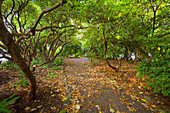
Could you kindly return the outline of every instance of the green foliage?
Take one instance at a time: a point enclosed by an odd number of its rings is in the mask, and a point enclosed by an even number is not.
[[[14,82],[17,84],[18,88],[21,87],[27,87],[28,85],[28,79],[27,81],[26,77],[22,77],[24,78],[20,78],[19,81],[20,82]]]
[[[63,50],[62,53],[64,57],[68,57],[72,56],[77,57],[81,57],[83,54],[82,46],[80,42],[78,46],[78,44],[74,45],[66,45]]]
[[[57,58],[51,63],[57,66],[60,66],[64,65],[63,59],[61,58]]]
[[[17,68],[16,68],[18,71],[20,78],[18,82],[15,82],[17,86],[17,88],[22,87],[27,87],[29,83],[28,82],[28,81],[25,76],[25,75],[21,69],[17,66]]]
[[[67,109],[64,109],[59,112],[60,113],[67,113]]]
[[[44,68],[42,69],[48,68],[52,67],[51,66],[47,64],[46,64],[41,67],[38,68]]]
[[[50,69],[52,70],[59,70],[62,69],[58,66],[55,67],[55,66]]]
[[[61,48],[62,43],[71,40],[71,44],[64,47],[62,55],[68,57],[72,55],[75,57],[81,57],[86,51],[89,59],[98,58],[102,59],[104,56],[104,48],[107,48],[106,52],[106,58],[115,58],[122,54],[126,55],[127,59],[129,58],[131,53],[138,53],[138,56],[141,56],[141,59],[146,59],[148,54],[151,54],[150,59],[141,61],[137,68],[138,74],[141,78],[146,75],[148,76],[147,80],[148,86],[153,87],[155,92],[161,92],[165,95],[169,95],[169,74],[168,76],[169,68],[169,51],[168,47],[170,41],[168,37],[169,31],[169,14],[168,16],[169,10],[169,0],[141,0],[139,1],[131,0],[69,0],[68,3],[44,15],[35,29],[39,29],[43,26],[53,26],[54,28],[41,30],[39,35],[38,31],[36,31],[35,36],[31,36],[30,38],[26,38],[19,43],[21,49],[27,47],[27,50],[19,53],[28,53],[32,57],[34,49],[36,39],[40,40],[37,45],[38,53],[44,56],[48,53],[49,59],[57,54]],[[2,16],[7,17],[4,21],[4,25],[9,28],[9,33],[27,33],[34,24],[42,10],[50,8],[61,0],[32,0],[34,1],[29,0],[29,3],[24,5],[22,0],[15,1],[5,0],[2,5]],[[52,70],[59,69],[58,65],[64,65],[63,60],[60,58],[53,61],[53,65]],[[21,78],[17,84],[24,87],[27,83],[25,78]],[[8,62],[4,65],[4,69],[8,69],[12,67],[17,68]],[[41,64],[42,62],[34,59],[31,65]],[[44,38],[51,32],[55,35],[47,37],[49,39]],[[76,28],[80,28],[87,27],[89,28],[78,31]],[[44,65],[40,68],[50,68],[50,65]],[[14,1],[16,7],[12,8]],[[24,75],[20,70],[20,76]],[[54,76],[51,72],[48,76]],[[92,65],[96,65],[93,61]],[[13,40],[18,39],[14,37]],[[55,36],[57,40],[54,41]],[[70,27],[64,27],[66,26],[72,26]],[[106,43],[107,47],[104,47]]]
[[[10,69],[16,69],[17,67],[17,65],[10,61],[7,61],[2,64],[1,63],[1,67],[5,70]]]
[[[52,78],[58,75],[55,75],[55,72],[51,72],[47,74],[49,75],[45,77],[48,78]]]
[[[33,65],[41,64],[43,62],[40,60],[33,59],[31,63]]]
[[[17,93],[15,93],[8,98],[4,99],[1,101],[0,102],[0,112],[3,113],[11,113],[11,110],[8,109],[7,106],[15,101],[19,98],[21,97],[17,97],[13,98]]]
[[[133,64],[133,61],[129,60],[128,62],[129,64]]]
[[[95,62],[92,62],[93,67],[94,66],[97,66],[99,64]]]
[[[170,63],[169,64],[170,55],[169,57],[170,49],[169,51],[168,46],[166,46],[161,48],[159,46],[157,51],[156,52],[155,50],[153,59],[149,62],[148,60],[144,60],[140,62],[136,68],[138,72],[138,76],[139,76],[141,80],[141,78],[146,76],[147,77],[146,80],[148,87],[152,87],[156,93],[163,93],[163,95],[168,96],[170,96],[170,76],[169,71],[170,73],[170,67],[169,69]]]

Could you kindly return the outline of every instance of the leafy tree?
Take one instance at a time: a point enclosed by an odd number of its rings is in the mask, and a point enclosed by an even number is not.
[[[167,66],[169,50],[169,37],[168,39],[169,31],[169,21],[168,0],[157,0],[159,1],[151,0],[139,0],[135,1],[123,0],[81,0],[82,1],[74,0],[52,0],[48,1],[44,0],[17,0],[19,1],[11,0],[1,0],[0,3],[1,8],[0,11],[0,53],[6,58],[16,63],[25,74],[30,81],[31,89],[29,97],[31,98],[35,97],[36,87],[36,80],[31,71],[30,70],[31,61],[41,55],[45,60],[40,64],[36,64],[36,66],[41,66],[52,61],[64,50],[63,54],[72,54],[65,45],[71,42],[75,54],[77,54],[77,50],[81,44],[84,50],[88,51],[88,55],[92,57],[102,58],[105,59],[109,66],[110,66],[117,71],[117,67],[111,66],[107,59],[112,58],[120,59],[120,54],[124,54],[125,59],[130,59],[133,52],[136,56],[136,62],[138,57],[143,60],[141,63],[140,68],[146,65],[156,64],[152,68],[148,68],[143,71],[148,73],[152,69],[152,75],[159,76],[161,79],[154,79],[152,76],[153,83],[157,82],[154,86],[159,83],[163,83],[162,88],[167,82],[159,82],[157,80],[161,81],[164,76],[168,77],[167,72]],[[158,62],[165,69],[160,69],[159,73],[153,71],[156,67]],[[138,67],[138,71],[143,77],[144,73]],[[167,87],[158,91],[168,90],[169,86],[165,86]],[[83,34],[81,38],[77,38],[77,34]],[[165,72],[162,77],[161,76],[161,70]],[[165,61],[164,64],[160,62]],[[7,54],[10,54],[10,58]]]
[[[66,3],[66,1],[64,0],[60,1],[59,3],[55,4],[51,7],[44,10],[42,10],[40,14],[37,14],[37,10],[40,11],[40,8],[36,8],[39,6],[35,5],[34,6],[32,1],[28,0],[21,1],[7,0],[1,0],[0,3],[0,29],[1,29],[0,34],[0,39],[2,42],[4,47],[11,56],[13,61],[13,62],[17,63],[17,64],[24,73],[29,80],[30,84],[30,88],[29,99],[31,99],[35,97],[36,91],[36,81],[35,77],[30,70],[28,65],[27,65],[26,61],[22,55],[25,55],[23,51],[27,51],[28,49],[23,47],[27,47],[31,45],[32,41],[32,37],[34,37],[37,31],[41,31],[41,32],[47,29],[51,30],[52,32],[52,28],[59,28],[59,26],[54,26],[52,25],[43,27],[42,25],[41,27],[41,20],[45,20],[44,15],[52,11]],[[33,49],[29,49],[32,50],[33,52]],[[24,50],[21,49],[24,48]]]

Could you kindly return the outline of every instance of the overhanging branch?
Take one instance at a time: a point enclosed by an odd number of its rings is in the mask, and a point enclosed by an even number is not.
[[[35,30],[39,22],[43,16],[45,14],[52,11],[57,8],[61,6],[66,3],[68,2],[65,0],[61,0],[59,3],[50,8],[46,9],[42,11],[37,19],[34,24],[32,28],[31,29],[32,34],[33,32],[33,37],[35,34]]]

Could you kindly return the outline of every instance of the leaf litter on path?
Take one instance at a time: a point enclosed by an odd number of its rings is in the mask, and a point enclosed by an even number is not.
[[[53,111],[57,112],[61,111],[74,112],[91,112],[89,113],[102,112],[100,113],[113,112],[117,113],[120,112],[135,112],[139,113],[145,112],[143,113],[157,112],[161,110],[166,111],[170,110],[168,109],[169,104],[169,98],[163,97],[161,95],[153,93],[152,89],[146,89],[142,88],[147,84],[143,81],[145,80],[140,80],[135,71],[132,64],[129,64],[123,60],[122,67],[120,68],[120,72],[116,72],[109,68],[104,61],[96,61],[98,65],[93,65],[85,58],[70,58],[72,59],[65,58],[64,61],[66,66],[64,71],[66,77],[65,79],[63,76],[63,70],[53,71],[49,68],[50,69],[42,69],[38,70],[35,74],[37,79],[37,100],[26,104],[23,99],[14,105],[9,106],[14,112],[18,108],[17,113],[19,110],[23,112],[44,112]],[[10,90],[16,90],[16,88],[10,88],[12,81],[9,85],[7,82],[1,85],[0,90],[4,90],[5,87]],[[70,99],[71,104],[67,105],[63,105],[64,101],[68,99],[68,95],[73,95]],[[54,72],[56,76],[49,76],[50,72]],[[118,64],[113,59],[112,64]],[[68,86],[64,83],[67,77],[67,82]],[[70,88],[70,93],[68,93],[68,87]],[[29,89],[27,88],[20,88],[23,89]]]

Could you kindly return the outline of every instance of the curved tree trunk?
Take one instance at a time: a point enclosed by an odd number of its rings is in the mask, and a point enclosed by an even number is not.
[[[26,63],[24,59],[21,55],[20,53],[21,53],[19,46],[17,45],[13,39],[12,35],[11,34],[7,29],[4,24],[2,16],[1,9],[0,10],[0,39],[2,42],[6,47],[8,52],[11,56],[13,60],[20,68],[24,73],[29,80],[30,86],[31,87],[29,95],[29,99],[33,99],[35,97],[36,91],[36,79],[32,72],[30,71],[29,67]],[[1,2],[0,4],[1,6]]]
[[[20,50],[18,46],[17,46],[12,38],[13,37],[2,37],[1,33],[0,35],[0,38],[1,40],[7,48],[8,50],[8,51],[16,64],[17,64],[24,73],[29,80],[30,86],[31,87],[29,95],[29,99],[33,99],[35,97],[36,91],[36,79],[32,72],[30,71],[29,67],[26,63],[24,59],[22,57],[20,53]],[[9,42],[8,44],[8,39],[9,40],[12,40],[10,41]]]
[[[29,95],[29,99],[33,99],[35,97],[36,91],[36,79],[32,72],[30,71],[29,67],[26,63],[23,57],[21,56],[19,47],[18,46],[15,42],[10,35],[11,34],[5,35],[9,37],[3,37],[0,32],[0,38],[3,43],[7,48],[9,53],[13,59],[14,61],[20,68],[24,73],[29,80],[30,86],[31,87]],[[2,29],[1,30],[2,32]]]
[[[117,68],[113,66],[109,63],[108,59],[105,59],[105,60],[107,63],[109,67],[110,67],[117,72],[118,72],[118,68]]]

